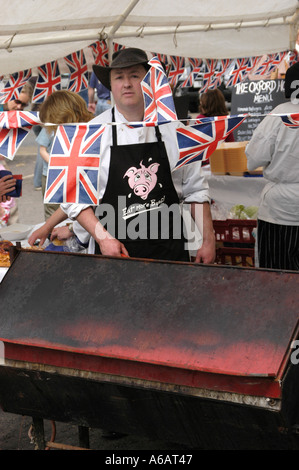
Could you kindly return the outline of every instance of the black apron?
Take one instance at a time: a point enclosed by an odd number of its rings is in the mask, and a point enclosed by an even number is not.
[[[117,145],[117,126],[113,125],[112,129],[113,141],[107,185],[103,198],[99,207],[100,211],[99,219],[108,232],[124,244],[131,257],[184,261],[189,261],[189,252],[184,249],[186,241],[184,237],[183,222],[179,205],[179,199],[173,183],[168,159],[164,143],[161,139],[159,128],[155,126],[157,142],[127,145]],[[100,253],[99,245],[95,243],[95,253]],[[115,121],[113,107],[112,112],[112,121]]]

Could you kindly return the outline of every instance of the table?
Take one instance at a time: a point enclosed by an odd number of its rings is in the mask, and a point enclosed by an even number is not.
[[[211,174],[206,176],[209,184],[211,197],[216,203],[220,203],[229,209],[236,204],[242,204],[246,206],[254,205],[258,207],[259,203],[260,195],[266,184],[266,180],[262,177],[248,177],[224,175],[217,175]]]

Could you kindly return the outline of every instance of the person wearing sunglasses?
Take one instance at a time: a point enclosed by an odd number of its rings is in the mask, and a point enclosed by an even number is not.
[[[28,82],[26,82],[19,95],[18,99],[14,99],[0,105],[0,111],[22,110],[30,104],[32,98],[33,90],[32,85]]]

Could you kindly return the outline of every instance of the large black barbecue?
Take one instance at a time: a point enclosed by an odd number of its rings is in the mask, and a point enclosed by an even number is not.
[[[100,256],[15,249],[15,258],[0,286],[1,297],[0,339],[4,344],[4,359],[0,369],[0,403],[4,411],[30,416],[37,422],[46,419],[74,424],[84,428],[99,428],[181,443],[194,448],[219,449],[299,448],[297,429],[299,421],[299,369],[294,341],[298,335],[299,273],[225,266],[104,257]]]

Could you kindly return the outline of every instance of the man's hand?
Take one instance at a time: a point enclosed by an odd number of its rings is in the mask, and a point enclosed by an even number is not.
[[[191,203],[191,213],[200,232],[202,236],[202,245],[198,250],[196,255],[195,262],[198,263],[210,264],[214,263],[216,255],[216,248],[215,237],[209,203],[206,202],[201,204],[195,203]]]
[[[40,239],[39,246],[42,246],[46,240],[48,236],[52,231],[56,225],[62,222],[67,219],[67,215],[63,212],[61,208],[59,207],[47,220],[41,227],[34,231],[28,239],[28,242],[32,247],[38,239],[39,241]]]
[[[107,238],[106,240],[102,240],[99,244],[101,252],[102,255],[113,256],[129,256],[129,255],[125,247],[121,242],[116,239],[109,239]]]
[[[195,261],[197,263],[211,264],[214,263],[215,259],[215,241],[211,240],[210,242],[203,242],[201,247],[197,250]]]
[[[32,233],[28,239],[28,242],[30,246],[32,246],[37,242],[35,241],[39,240],[39,246],[43,246],[49,234],[49,229],[45,223],[44,225],[39,228]]]
[[[104,229],[100,222],[98,222],[95,228],[95,238],[99,245],[100,249],[102,255],[111,256],[130,256],[124,245],[118,240],[110,235],[108,231]]]
[[[72,231],[70,229],[68,225],[64,225],[66,226],[56,227],[52,230],[50,239],[51,241],[55,239],[56,238],[59,240],[66,240],[70,238],[74,235]]]
[[[88,105],[88,111],[89,111],[94,114],[95,114],[96,108],[96,103],[93,102],[92,104],[91,101]]]

